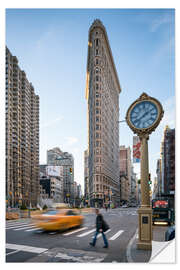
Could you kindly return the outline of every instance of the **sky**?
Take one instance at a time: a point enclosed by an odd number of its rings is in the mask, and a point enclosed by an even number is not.
[[[40,164],[45,164],[47,160],[47,150],[59,146],[61,150],[74,154],[75,180],[84,187],[84,152],[87,148],[87,102],[85,98],[88,34],[89,28],[95,19],[100,19],[105,26],[122,90],[119,97],[120,115],[120,120],[124,120],[129,106],[144,92],[157,99],[162,103],[165,113],[160,125],[150,136],[149,143],[149,169],[153,179],[156,174],[156,163],[160,155],[160,145],[165,125],[169,125],[170,129],[175,127],[175,54],[174,49],[175,43],[174,9],[6,9],[6,44],[13,55],[17,56],[20,68],[25,71],[28,79],[33,84],[35,91],[40,97]],[[124,121],[120,126],[120,139],[119,144],[132,147],[133,133]],[[140,164],[134,164],[135,171],[139,177],[140,169]]]

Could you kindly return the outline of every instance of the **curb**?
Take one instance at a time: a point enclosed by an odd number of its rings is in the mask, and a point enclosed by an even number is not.
[[[126,253],[126,257],[128,262],[134,263],[134,262],[131,255],[131,247],[133,243],[136,238],[137,233],[138,231],[138,227],[134,235],[129,242],[127,248]]]

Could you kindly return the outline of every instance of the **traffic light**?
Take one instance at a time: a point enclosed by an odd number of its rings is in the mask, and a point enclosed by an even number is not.
[[[69,169],[71,170],[69,170],[71,175],[72,175],[72,168]]]
[[[148,184],[151,185],[152,183],[151,178],[151,174],[149,172]]]

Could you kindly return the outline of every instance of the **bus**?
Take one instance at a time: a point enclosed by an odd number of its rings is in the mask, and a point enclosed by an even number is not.
[[[174,224],[175,220],[174,205],[174,198],[169,198],[165,197],[163,198],[159,198],[152,200],[152,221],[153,225],[170,225]]]

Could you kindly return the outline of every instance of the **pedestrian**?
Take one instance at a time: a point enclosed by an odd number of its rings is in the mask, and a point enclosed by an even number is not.
[[[108,207],[110,210],[110,203],[108,203]]]
[[[105,206],[106,212],[108,208],[107,204],[106,203]]]
[[[97,235],[100,233],[102,233],[102,235],[104,242],[104,248],[108,248],[108,242],[106,237],[104,233],[104,232],[108,230],[109,228],[108,224],[104,221],[102,214],[99,213],[99,209],[95,209],[96,217],[96,231],[92,242],[88,243],[92,246],[95,246],[97,238]]]

